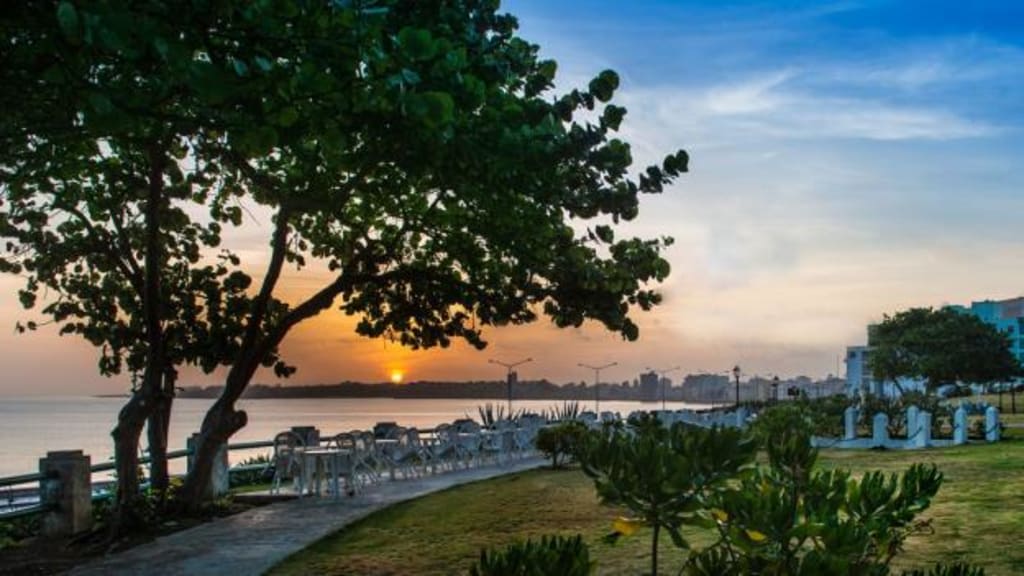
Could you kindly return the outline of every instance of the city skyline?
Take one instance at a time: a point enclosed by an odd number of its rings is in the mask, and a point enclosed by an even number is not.
[[[594,325],[561,331],[542,320],[530,326],[486,330],[491,347],[480,353],[458,343],[448,350],[410,351],[390,342],[356,337],[350,319],[333,312],[299,327],[282,346],[287,359],[300,368],[291,381],[302,384],[347,380],[386,381],[398,370],[405,380],[498,379],[504,372],[487,361],[535,357],[520,373],[560,381],[590,380],[592,374],[577,364],[620,363],[603,377],[617,379],[616,368],[681,365],[684,372],[721,372],[739,364],[750,374],[826,376],[849,344],[864,341],[864,326],[900,309],[1024,295],[1019,273],[1024,257],[1017,235],[1024,176],[1016,165],[1021,148],[1021,94],[1024,90],[1021,9],[1014,6],[879,2],[791,3],[783,10],[765,4],[649,1],[631,3],[517,0],[503,6],[520,19],[522,35],[559,63],[558,92],[581,86],[606,67],[621,74],[620,103],[628,109],[623,131],[639,167],[678,147],[691,153],[691,171],[662,195],[642,198],[639,218],[624,228],[643,236],[672,235],[677,241],[667,254],[674,271],[662,288],[666,303],[649,313],[637,313],[642,338],[630,344]],[[58,338],[52,325],[32,334],[14,335],[14,322],[29,318],[18,306],[18,279],[4,275],[0,285],[0,355],[5,367],[0,395],[122,392],[128,378],[105,379],[97,373],[94,348],[76,338]],[[228,240],[254,271],[264,262],[270,219],[255,209],[246,226]],[[313,270],[285,275],[285,288],[295,297],[313,290],[325,272]],[[182,375],[182,384],[217,384],[222,373],[203,377],[189,370]],[[271,374],[259,373],[254,382],[277,382]]]

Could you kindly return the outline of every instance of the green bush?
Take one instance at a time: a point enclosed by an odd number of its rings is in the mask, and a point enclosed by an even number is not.
[[[470,569],[469,576],[590,576],[594,571],[594,563],[590,560],[588,547],[583,543],[581,535],[573,537],[546,536],[537,541],[529,540],[511,545],[500,551],[483,551],[477,564]]]
[[[647,416],[630,420],[629,429],[609,428],[600,433],[588,434],[581,457],[584,472],[593,479],[599,496],[604,503],[627,506],[637,518],[630,522],[652,527],[651,555],[652,575],[657,576],[659,534],[662,529],[668,532],[674,544],[683,548],[689,547],[680,530],[685,525],[698,525],[702,520],[698,513],[713,494],[727,487],[728,482],[753,464],[757,446],[742,431],[732,428],[705,428],[676,424],[667,429],[656,417]],[[618,531],[612,535],[613,539],[629,531]]]
[[[273,478],[273,473],[270,468],[271,458],[268,454],[261,454],[244,459],[239,464],[239,466],[263,465],[263,469],[257,469],[244,471],[234,472],[229,475],[229,486],[232,488],[243,486],[255,485],[268,482]]]
[[[551,459],[553,468],[558,468],[570,460],[576,458],[587,433],[587,429],[582,423],[574,421],[569,421],[543,428],[538,431],[535,444],[538,450]]]

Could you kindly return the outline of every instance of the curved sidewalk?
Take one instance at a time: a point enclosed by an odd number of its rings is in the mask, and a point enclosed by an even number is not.
[[[257,508],[166,536],[123,552],[88,563],[71,571],[71,576],[132,575],[172,576],[181,575],[198,576],[207,575],[256,576],[262,574],[288,556],[303,549],[318,540],[372,513],[397,503],[463,484],[536,468],[545,464],[547,460],[531,458],[498,466],[489,466],[434,475],[412,480],[388,482],[370,488],[360,495],[335,501],[330,498],[307,498],[277,503]]]

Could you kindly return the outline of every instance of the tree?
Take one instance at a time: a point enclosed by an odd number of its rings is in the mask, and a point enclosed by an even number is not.
[[[552,96],[556,63],[538,58],[539,48],[516,36],[517,23],[491,0],[127,3],[80,4],[37,0],[7,11],[3,28],[15,31],[4,45],[2,145],[4,195],[14,192],[3,233],[12,240],[5,270],[30,274],[26,294],[49,288],[73,308],[44,308],[55,322],[104,349],[101,370],[112,371],[119,358],[141,377],[115,431],[119,475],[125,480],[119,502],[131,501],[139,433],[165,391],[178,364],[230,365],[222,394],[204,417],[194,466],[182,494],[198,503],[219,447],[247,422],[235,405],[258,368],[270,365],[283,377],[294,370],[277,359],[276,348],[295,325],[335,305],[358,319],[359,335],[391,338],[410,347],[448,346],[455,338],[483,348],[482,327],[531,322],[543,313],[565,328],[594,319],[632,341],[639,334],[630,312],[658,305],[661,297],[647,284],[665,279],[670,267],[660,254],[671,239],[616,238],[615,224],[637,216],[639,193],[657,193],[687,169],[688,157],[681,151],[631,177],[631,147],[615,136],[626,111],[610,102],[620,80],[611,70],[600,73],[585,89]],[[269,260],[256,286],[233,253],[219,254],[220,227],[242,224],[245,204],[273,213]],[[284,268],[323,262],[333,277],[306,300],[284,304],[275,294]],[[57,262],[31,261],[76,233]],[[88,217],[76,224],[71,208]]]
[[[943,385],[986,384],[1011,380],[1023,373],[1020,364],[1011,351],[1011,344],[1007,335],[977,317],[951,309],[914,308],[884,318],[883,322],[872,327],[869,336],[871,352],[868,362],[875,380],[897,382],[901,378],[923,378],[928,389],[933,390]]]
[[[657,576],[659,535],[662,528],[667,531],[676,545],[681,548],[689,547],[681,532],[683,525],[700,525],[699,511],[707,507],[706,502],[730,480],[753,463],[757,445],[740,430],[728,428],[707,429],[680,424],[667,428],[654,416],[648,416],[631,422],[629,431],[613,428],[606,429],[602,434],[592,433],[583,446],[580,458],[584,472],[594,480],[598,495],[605,502],[628,507],[638,517],[637,522],[652,528],[651,557],[651,576]],[[631,530],[626,521],[622,534]]]
[[[639,193],[656,193],[687,169],[688,157],[681,151],[630,179],[631,147],[614,136],[626,112],[610,102],[619,80],[612,71],[601,72],[585,90],[550,98],[556,63],[538,58],[538,47],[516,37],[516,19],[497,13],[496,1],[407,1],[377,2],[378,11],[349,5],[237,5],[223,26],[247,28],[244,38],[224,31],[211,35],[208,53],[217,73],[230,75],[239,61],[248,74],[269,76],[277,89],[234,95],[259,101],[243,108],[265,110],[266,118],[249,122],[228,135],[229,163],[243,175],[251,197],[275,212],[270,261],[245,323],[249,329],[222,393],[203,420],[195,466],[184,491],[196,498],[207,480],[217,448],[246,423],[246,415],[235,406],[267,351],[274,349],[294,326],[339,302],[342,312],[358,318],[356,332],[366,337],[387,337],[413,348],[449,345],[455,338],[483,348],[482,327],[532,322],[543,312],[562,328],[594,319],[631,340],[639,335],[630,310],[651,308],[661,300],[645,283],[663,280],[670,270],[660,253],[670,240],[616,239],[614,225],[637,216]],[[308,299],[287,307],[276,319],[264,314],[286,260],[301,266],[309,259],[323,260],[335,276]]]
[[[4,116],[0,124],[0,234],[7,240],[0,270],[22,275],[27,282],[18,296],[26,309],[43,300],[41,313],[60,326],[60,334],[77,334],[100,348],[99,371],[107,375],[130,371],[133,382],[132,395],[121,411],[113,434],[117,464],[119,520],[138,496],[138,448],[142,427],[148,422],[152,484],[159,489],[167,486],[166,437],[178,365],[195,364],[208,371],[232,359],[238,348],[250,279],[238,269],[239,261],[231,252],[208,253],[219,246],[222,224],[238,221],[242,210],[229,204],[232,180],[201,144],[209,134],[195,119],[217,104],[200,97],[203,77],[167,63],[189,53],[178,25],[183,12],[161,4],[129,7],[126,3],[111,3],[80,9],[67,2],[24,2],[5,11],[2,76]],[[194,218],[195,207],[206,207],[206,218]],[[40,325],[31,320],[18,328],[32,331]],[[175,94],[191,94],[192,100],[174,98]],[[277,362],[273,351],[265,359]]]

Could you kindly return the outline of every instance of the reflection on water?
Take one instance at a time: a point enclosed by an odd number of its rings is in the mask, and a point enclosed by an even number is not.
[[[109,435],[124,398],[57,397],[53,398],[0,398],[0,477],[37,471],[39,458],[48,451],[79,449],[92,456],[93,464],[112,458],[112,443]],[[428,428],[461,417],[477,417],[477,407],[486,403],[505,404],[494,400],[456,399],[319,398],[315,399],[282,399],[241,401],[240,406],[249,414],[249,425],[234,436],[232,442],[267,440],[279,431],[300,425],[318,427],[324,436],[354,429],[365,429],[382,420],[395,421],[405,426]],[[175,402],[170,430],[170,450],[183,448],[188,435],[198,430],[201,420],[212,400],[200,399],[180,399]],[[601,410],[626,414],[635,410],[660,408],[660,403],[601,401]],[[515,400],[513,409],[543,410],[561,404],[553,400]],[[668,402],[667,408],[701,407],[679,402]],[[172,462],[172,471],[183,472],[184,460]],[[580,402],[582,409],[593,409],[593,402]],[[232,461],[241,456],[233,452]]]

